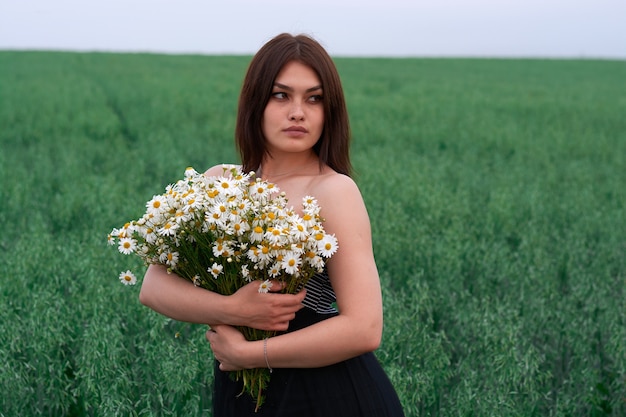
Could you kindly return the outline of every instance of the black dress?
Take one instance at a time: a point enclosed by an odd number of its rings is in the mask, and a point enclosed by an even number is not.
[[[265,391],[265,402],[256,413],[254,399],[248,395],[237,396],[241,391],[241,382],[234,381],[229,377],[229,373],[220,371],[216,361],[214,385],[213,417],[234,417],[247,416],[298,417],[400,417],[404,415],[398,396],[384,371],[373,353],[367,353],[357,357],[328,366],[317,368],[278,368],[273,370],[269,385]],[[334,293],[326,274],[320,274],[312,278],[307,285],[307,296],[303,303],[305,307],[298,312],[295,319],[291,322],[288,331],[293,331],[327,319],[338,313],[331,305],[335,300]]]

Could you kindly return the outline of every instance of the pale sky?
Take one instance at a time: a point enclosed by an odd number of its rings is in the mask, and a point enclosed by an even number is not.
[[[595,58],[626,59],[626,0],[316,0],[231,0],[0,0],[0,49],[24,49],[221,54],[252,54],[267,40],[279,32],[307,33],[319,40],[333,56],[418,56]]]

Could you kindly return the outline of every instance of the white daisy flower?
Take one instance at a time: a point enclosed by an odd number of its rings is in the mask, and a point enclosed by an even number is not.
[[[323,258],[315,254],[312,258],[308,258],[308,263],[319,272],[321,273],[323,271],[325,263],[324,262]]]
[[[236,208],[240,213],[245,213],[250,211],[252,207],[252,203],[247,197],[246,199],[237,201]]]
[[[300,257],[296,253],[292,252],[288,252],[283,258],[281,265],[282,269],[289,274],[293,275],[297,274],[300,266],[302,262]]]
[[[241,193],[241,191],[237,185],[237,183],[234,179],[222,177],[215,181],[216,187],[220,192],[222,194],[229,196],[237,195]]]
[[[123,238],[127,237],[129,234],[129,230],[130,224],[126,222],[125,226],[119,229],[115,228],[111,233],[112,237],[120,239]]]
[[[194,193],[188,197],[184,200],[185,206],[181,209],[186,213],[192,213],[202,208],[202,202],[198,197],[198,195]]]
[[[225,224],[222,216],[220,212],[213,209],[210,209],[212,210],[206,212],[204,218],[206,224],[215,227],[219,226],[220,227]]]
[[[129,270],[128,270],[124,272],[122,272],[119,276],[119,278],[122,283],[126,285],[135,285],[137,281],[137,280],[134,274]]]
[[[267,191],[271,194],[280,192],[280,191],[279,187],[275,184],[273,183],[267,183]],[[284,198],[285,196],[285,194],[283,193],[279,196]]]
[[[159,196],[155,196],[150,200],[146,203],[146,206],[148,213],[152,213],[156,212],[157,213],[162,212],[167,210],[167,201],[165,197],[161,195],[157,195]]]
[[[122,253],[126,255],[133,253],[136,250],[137,246],[137,241],[131,238],[130,238],[125,237],[120,239],[118,247],[118,250]]]
[[[305,225],[302,221],[298,220],[297,220],[291,225],[290,230],[290,234],[297,240],[303,241],[307,239],[309,234],[307,229]]]
[[[187,167],[185,171],[184,175],[187,180],[190,180],[194,178],[192,177],[196,177],[199,175],[197,171],[193,168],[191,167]]]
[[[175,236],[178,228],[180,226],[176,223],[171,221],[167,221],[162,227],[158,229],[158,233],[163,236]]]
[[[305,250],[305,249],[304,245],[300,242],[296,243],[291,244],[291,251],[299,255],[300,255],[304,254]]]
[[[156,241],[158,237],[154,228],[152,227],[147,227],[143,229],[143,233],[142,234],[147,243],[154,244]]]
[[[257,254],[260,262],[264,261],[268,261],[270,260],[272,255],[271,250],[269,246],[265,244],[261,244],[258,248],[259,249]]]
[[[199,275],[195,275],[192,280],[194,286],[199,287],[201,284],[201,280]]]
[[[270,193],[270,189],[268,186],[268,184],[260,179],[257,179],[255,183],[251,184],[249,187],[249,191],[251,198],[258,200],[264,200],[268,198]]]
[[[212,249],[214,256],[218,257],[221,256],[225,257],[232,256],[234,252],[233,251],[231,247],[225,242],[219,240],[215,242],[214,243]]]
[[[216,280],[220,274],[221,274],[223,270],[223,266],[219,264],[215,263],[213,263],[213,264],[207,271],[211,273]]]
[[[303,211],[307,213],[314,214],[319,214],[320,208],[317,201],[314,197],[310,196],[305,196],[302,201]]]
[[[179,253],[177,252],[173,252],[169,251],[160,255],[160,260],[163,264],[164,263],[172,268],[175,268],[178,262],[179,257]]]
[[[190,212],[185,210],[184,208],[178,208],[174,214],[174,219],[179,225],[182,224],[189,222],[191,218]]]
[[[248,223],[244,220],[240,218],[232,224],[233,232],[236,236],[241,236],[249,230],[250,230],[250,227]]]
[[[246,185],[249,183],[249,178],[250,180],[251,175],[254,175],[254,172],[246,173],[241,172],[238,168],[239,167],[234,167],[235,169],[231,171],[232,177],[235,182],[236,182],[237,186]]]
[[[224,219],[229,215],[230,211],[227,204],[223,202],[215,205],[212,209],[213,218],[216,219]]]
[[[337,239],[332,235],[324,235],[323,239],[318,242],[318,248],[322,256],[328,258],[332,256],[336,252],[338,248]]]
[[[252,246],[246,253],[246,256],[254,263],[258,262],[258,250],[256,246]]]
[[[268,273],[270,277],[275,278],[279,276],[281,272],[280,264],[279,262],[275,262],[267,272]]]
[[[305,212],[304,213],[302,217],[302,221],[305,225],[307,228],[311,228],[315,225],[316,219],[317,218],[313,215]]]
[[[261,293],[268,293],[272,287],[273,285],[273,283],[269,280],[264,280],[259,286],[258,292]]]
[[[218,190],[212,187],[208,187],[210,188],[205,192],[205,198],[207,198],[209,203],[211,204],[216,201],[220,201],[220,195]]]
[[[244,265],[241,266],[241,274],[244,279],[248,282],[251,282],[252,279],[249,272],[248,267],[248,266],[244,264]]]
[[[253,242],[257,242],[262,240],[263,238],[264,232],[263,228],[259,225],[258,225],[254,227],[250,236],[250,241]]]
[[[272,227],[269,227],[265,233],[264,236],[267,241],[272,245],[279,245],[285,240],[281,229],[277,227],[276,228]]]

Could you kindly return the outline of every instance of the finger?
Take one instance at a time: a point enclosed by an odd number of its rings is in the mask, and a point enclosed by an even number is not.
[[[219,333],[225,328],[230,326],[227,325],[220,324],[218,325],[214,325],[211,327],[211,331],[212,331],[215,333]]]
[[[210,342],[209,343],[211,342],[211,338],[216,334],[215,330],[214,330],[210,328],[206,331],[205,335],[206,339]]]
[[[272,285],[270,289],[270,292],[278,292],[282,290],[283,288],[283,284],[281,281],[277,280],[272,280]]]
[[[307,291],[305,288],[298,293],[296,295],[298,299],[302,302],[306,296]]]

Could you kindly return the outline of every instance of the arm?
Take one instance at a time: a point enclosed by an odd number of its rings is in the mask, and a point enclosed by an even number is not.
[[[328,272],[337,297],[339,315],[301,330],[271,338],[267,342],[267,358],[271,367],[319,367],[335,363],[376,349],[380,344],[382,332],[382,300],[379,279],[373,255],[369,218],[360,193],[351,179],[336,175],[324,185],[326,190],[318,195],[327,232],[335,234],[339,242],[339,251],[328,261]],[[263,341],[246,342],[233,327],[217,326],[206,333],[216,357],[222,363],[221,370],[234,370],[244,368],[266,367],[263,345]],[[341,194],[341,200],[335,197]]]
[[[295,317],[295,313],[300,309],[305,295],[304,291],[295,295],[270,293],[266,294],[258,294],[259,281],[253,282],[243,287],[231,296],[224,296],[195,286],[190,282],[174,274],[168,274],[165,267],[161,265],[150,265],[144,277],[139,297],[141,303],[166,316],[181,321],[214,325],[218,324],[241,325],[267,330],[286,330],[289,322]],[[280,287],[277,282],[271,289],[279,292]]]
[[[200,288],[195,287],[192,283],[175,274],[168,274],[165,267],[161,265],[150,265],[143,280],[139,298],[141,303],[162,314],[171,318],[182,321],[215,325],[223,324],[247,326],[264,330],[286,330],[289,322],[295,317],[295,313],[300,309],[305,295],[304,291],[296,295],[278,294],[258,294],[259,282],[248,284],[230,296],[225,296]],[[217,165],[208,170],[204,175],[211,176],[224,175],[223,165]],[[271,288],[275,293],[281,290],[280,286],[278,282]]]

